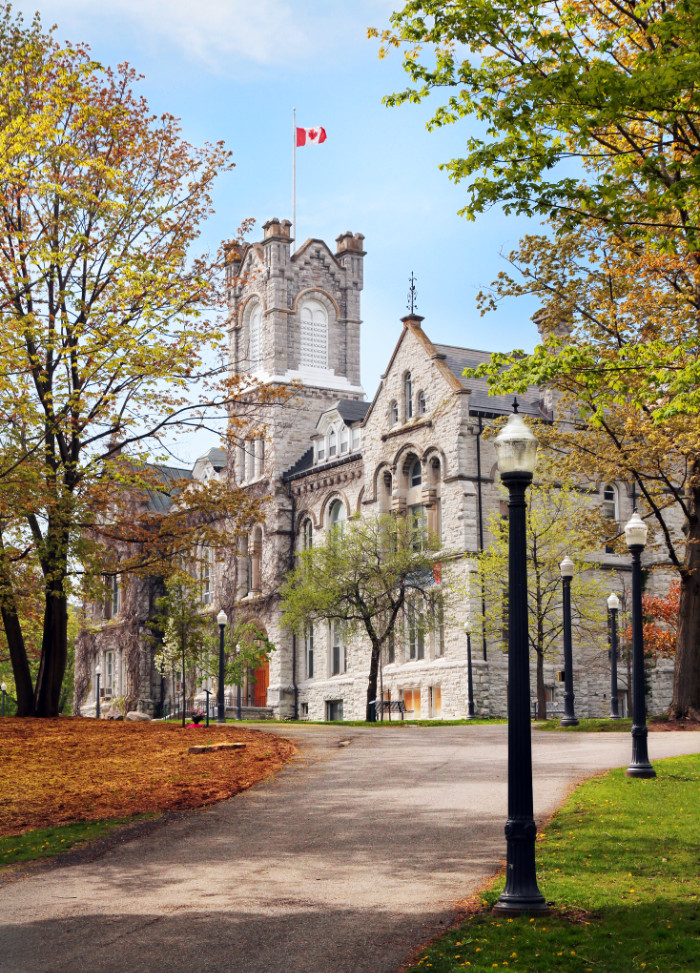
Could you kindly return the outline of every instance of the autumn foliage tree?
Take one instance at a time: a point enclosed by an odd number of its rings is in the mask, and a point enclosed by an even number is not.
[[[84,46],[60,46],[37,19],[27,26],[6,7],[0,8],[0,428],[0,609],[13,669],[20,715],[56,716],[66,662],[67,605],[73,569],[79,562],[86,525],[94,524],[93,502],[110,476],[113,490],[121,481],[106,467],[121,450],[142,464],[179,425],[203,422],[205,405],[220,405],[251,390],[243,380],[222,381],[223,333],[212,312],[223,305],[220,272],[225,254],[195,256],[199,228],[211,209],[211,187],[217,173],[232,166],[223,144],[195,148],[183,140],[174,117],[153,115],[135,89],[137,78],[126,64],[113,71],[96,63]],[[33,680],[16,577],[20,562],[35,564],[42,580],[42,635],[38,672]]]
[[[700,7],[692,0],[639,4],[633,0],[576,0],[563,4],[533,4],[526,0],[474,3],[463,0],[412,0],[391,17],[391,26],[381,33],[383,52],[402,47],[411,86],[387,99],[390,104],[419,102],[435,91],[447,97],[435,110],[429,128],[473,117],[481,123],[467,141],[467,155],[444,164],[453,180],[467,182],[466,216],[472,219],[496,203],[509,212],[546,217],[549,223],[547,236],[526,239],[515,257],[525,275],[516,287],[501,280],[496,296],[527,292],[545,299],[540,323],[544,339],[533,355],[496,355],[487,369],[493,392],[518,391],[531,383],[548,384],[564,395],[558,446],[573,450],[574,462],[589,475],[635,480],[682,583],[672,713],[678,716],[700,715],[700,386],[697,379],[700,350],[700,118]],[[680,510],[685,537],[675,534],[668,512],[674,502]]]

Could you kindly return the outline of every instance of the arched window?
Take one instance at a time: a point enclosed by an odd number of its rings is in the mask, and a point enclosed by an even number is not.
[[[328,454],[329,458],[334,457],[337,453],[337,437],[335,429],[331,428],[328,434]]]
[[[607,518],[618,520],[617,497],[617,493],[616,488],[612,485],[609,484],[605,486],[603,493],[603,515]]]
[[[349,448],[349,440],[350,442],[349,430],[347,426],[343,424],[341,428],[340,435],[340,453],[343,454],[347,452]]]
[[[209,554],[207,550],[204,555],[204,559],[201,566],[201,579],[202,601],[202,605],[210,605],[212,601],[211,580],[210,573]]]
[[[412,384],[411,372],[407,372],[405,376],[404,383],[405,411],[406,421],[413,417]]]
[[[418,415],[424,415],[426,411],[426,402],[425,393],[421,390],[418,395]]]
[[[399,420],[399,413],[398,404],[396,400],[391,402],[390,410],[391,424],[394,425],[398,424]]]
[[[313,546],[313,525],[311,519],[306,519],[303,524],[302,531],[302,545],[304,550],[310,550]]]
[[[422,469],[420,460],[416,459],[411,466],[409,472],[409,488],[420,486],[422,482]]]
[[[329,516],[328,521],[329,527],[342,527],[346,520],[347,516],[345,505],[341,500],[334,500],[329,509]]]
[[[328,316],[325,308],[320,302],[313,300],[307,300],[302,303],[300,310],[301,328],[300,363],[301,367],[328,369]]]
[[[262,309],[260,303],[256,302],[250,311],[249,320],[249,358],[251,371],[257,371],[262,365]]]

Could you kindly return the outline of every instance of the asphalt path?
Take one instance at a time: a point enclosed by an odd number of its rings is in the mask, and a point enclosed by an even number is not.
[[[505,854],[503,831],[506,814],[506,726],[375,729],[303,726],[279,730],[300,744],[299,754],[282,772],[255,788],[214,807],[187,815],[134,840],[112,847],[95,860],[26,873],[0,887],[0,970],[4,973],[137,973],[160,970],[171,973],[394,973],[422,943],[456,919],[460,901],[474,892],[499,869]],[[631,753],[630,735],[533,732],[533,769],[536,819],[541,822],[555,810],[575,782],[600,770],[628,764]],[[700,750],[700,733],[650,733],[650,760]]]

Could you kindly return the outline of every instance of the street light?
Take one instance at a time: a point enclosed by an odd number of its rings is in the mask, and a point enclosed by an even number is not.
[[[101,668],[99,664],[95,667],[96,681],[96,719],[100,719],[100,684]]]
[[[242,674],[239,670],[238,674],[237,695],[237,720],[242,721],[242,702],[241,695],[242,691],[241,688]],[[237,658],[237,662],[240,657],[240,645],[238,642],[236,646]]]
[[[645,693],[644,688],[644,679],[641,554],[646,544],[648,529],[636,510],[624,528],[628,548],[632,556],[632,620],[633,664],[633,715],[632,738],[632,760],[625,774],[630,777],[652,778],[657,775],[648,758]]]
[[[508,655],[508,817],[505,828],[507,847],[507,864],[506,885],[493,911],[501,914],[544,913],[548,911],[544,898],[537,886],[535,863],[535,847],[536,829],[533,813],[531,743],[527,584],[526,517],[525,491],[531,482],[536,462],[537,441],[517,412],[517,398],[513,413],[494,440],[500,475],[509,492],[509,590]]]
[[[620,719],[618,707],[617,664],[617,651],[618,647],[617,628],[617,615],[620,605],[620,601],[617,595],[613,591],[607,599],[607,605],[609,612],[610,636],[611,660],[611,719]]]
[[[559,724],[564,727],[578,725],[578,721],[575,715],[574,700],[572,658],[571,613],[571,582],[575,569],[574,563],[567,555],[559,565],[562,578],[563,592],[563,628],[565,684],[564,703],[564,714]]]
[[[225,723],[225,708],[224,689],[225,669],[224,646],[224,630],[229,618],[223,609],[218,613],[216,621],[219,627],[219,660],[217,712],[217,723]]]
[[[5,715],[5,702],[7,689],[7,685],[4,681],[0,686],[0,690],[2,694],[1,711],[1,716],[4,717]]]
[[[466,621],[464,624],[467,642],[467,664],[468,686],[468,718],[475,718],[473,687],[472,662],[471,641],[471,631],[470,622]]]

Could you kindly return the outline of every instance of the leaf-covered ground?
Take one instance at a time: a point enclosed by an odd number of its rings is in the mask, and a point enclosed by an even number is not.
[[[280,768],[296,751],[292,743],[263,732],[232,726],[189,728],[158,723],[126,723],[62,717],[54,720],[6,718],[0,722],[0,835],[15,835],[30,830],[71,823],[199,807],[218,802],[254,785]],[[223,742],[245,741],[246,749],[189,755],[190,745]]]

